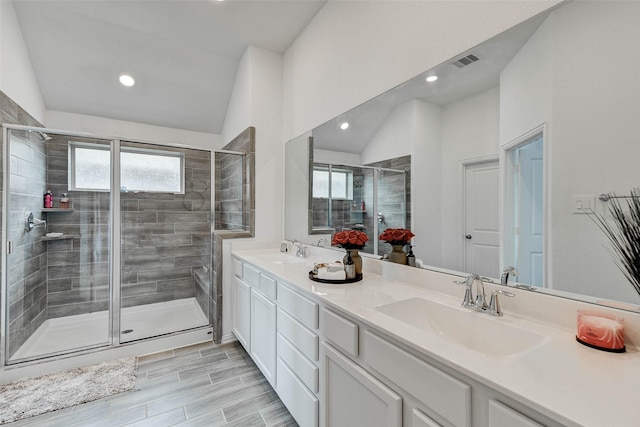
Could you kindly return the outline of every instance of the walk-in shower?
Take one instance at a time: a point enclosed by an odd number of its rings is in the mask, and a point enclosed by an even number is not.
[[[2,365],[107,346],[114,346],[139,340],[210,325],[210,294],[212,247],[212,151],[113,139],[103,139],[68,133],[8,125],[4,127],[2,237],[3,244],[2,285]],[[28,229],[24,223],[29,215],[42,223]],[[45,207],[44,195],[50,191],[53,196],[53,207]]]

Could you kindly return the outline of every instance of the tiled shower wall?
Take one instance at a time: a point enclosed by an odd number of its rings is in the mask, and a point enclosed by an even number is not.
[[[109,246],[110,228],[109,224],[110,204],[110,192],[68,191],[68,144],[70,137],[62,135],[49,134],[52,139],[47,142],[47,188],[51,190],[54,196],[54,208],[59,208],[62,193],[67,193],[71,199],[72,209],[59,212],[47,212],[48,232],[63,232],[65,237],[47,241],[48,311],[48,318],[54,318],[106,310],[109,308]],[[109,146],[110,141],[74,137],[72,141],[104,145]]]
[[[215,230],[243,230],[243,175],[244,171],[243,164],[243,156],[238,154],[217,153],[215,160],[215,175],[216,179],[215,198],[216,202],[215,217]]]
[[[45,144],[39,136],[23,131],[12,131],[11,142],[10,173],[10,187],[9,240],[13,242],[14,251],[8,258],[9,337],[10,337],[8,356],[11,357],[16,351],[47,318],[47,295],[46,244],[41,240],[45,232],[44,226],[34,227],[29,233],[25,229],[25,217],[28,212],[32,212],[35,218],[42,218],[43,195],[45,190]]]
[[[185,194],[130,192],[121,194],[122,224],[122,303],[124,307],[161,302],[185,298],[196,297],[204,313],[208,313],[208,295],[204,295],[205,289],[196,285],[193,273],[204,268],[210,269],[211,257],[211,157],[208,151],[144,145],[144,147],[185,153]],[[140,145],[122,144],[139,148]]]
[[[210,253],[210,155],[206,151],[178,149],[145,145],[144,148],[155,147],[167,151],[185,151],[185,194],[145,193],[121,193],[122,248],[121,253],[121,294],[123,307],[154,303],[196,296],[206,314],[209,289],[195,286],[194,271],[209,265]],[[59,206],[59,197],[64,191],[70,195],[73,210],[48,213],[50,231],[64,233],[72,238],[48,241],[49,318],[107,310],[109,306],[109,214],[110,192],[68,191],[68,141],[109,144],[105,141],[56,135],[50,135],[54,138],[48,142],[48,186],[54,193],[54,207]]]
[[[14,337],[11,341],[9,346],[7,358],[9,358],[28,337],[28,331],[36,329],[40,320],[37,315],[32,324],[19,324],[28,318],[23,316],[30,307],[28,297],[20,302],[18,295],[35,295],[34,291],[39,288],[39,283],[32,284],[31,281],[20,281],[21,285],[13,288],[9,303],[15,310],[13,329]],[[32,126],[43,126],[3,92],[0,90],[0,122],[7,124],[14,124]],[[37,257],[42,257],[38,253],[43,250],[43,245],[37,243],[37,238],[33,237],[35,244],[31,253]],[[0,203],[2,203],[2,194],[3,174],[0,172]],[[4,242],[4,231],[0,229],[0,241]],[[4,205],[0,211],[0,222],[5,211]],[[0,300],[0,314],[1,312],[5,302]],[[0,150],[0,169],[2,166],[2,153]],[[31,274],[20,273],[15,271],[25,277],[31,276]],[[31,266],[36,269],[36,264],[32,262]],[[35,312],[35,308],[30,312],[31,316]],[[37,232],[42,234],[42,229]],[[39,203],[42,200],[40,194]],[[38,268],[37,272],[43,269]],[[39,304],[42,304],[41,298]],[[38,207],[41,206],[38,202]]]
[[[210,319],[213,326],[213,341],[219,343],[222,339],[223,276],[222,272],[223,260],[223,240],[228,239],[253,237],[255,230],[255,148],[256,130],[252,126],[242,132],[222,149],[226,150],[242,152],[244,157],[242,172],[242,223],[240,229],[226,230],[215,230],[213,241],[213,256],[212,284],[210,298]],[[216,185],[222,185],[216,172]],[[219,201],[218,195],[223,196],[216,188],[216,201]],[[216,218],[216,227],[220,219]],[[221,207],[217,205],[216,212]]]

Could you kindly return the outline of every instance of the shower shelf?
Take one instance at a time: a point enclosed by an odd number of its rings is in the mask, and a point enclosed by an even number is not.
[[[64,240],[78,238],[81,236],[77,234],[75,235],[66,235],[55,237],[46,237],[46,236],[41,238],[41,241],[45,241]]]
[[[42,212],[74,212],[74,209],[72,208],[44,208],[43,207]]]

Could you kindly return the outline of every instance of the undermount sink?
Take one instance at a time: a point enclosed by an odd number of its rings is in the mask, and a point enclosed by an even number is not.
[[[313,267],[313,263],[309,259],[297,257],[296,256],[288,255],[285,253],[278,253],[276,254],[271,254],[261,255],[260,257],[265,260],[272,262],[276,264],[306,265]]]
[[[492,356],[505,357],[523,354],[537,348],[549,339],[545,336],[507,324],[504,318],[494,317],[460,307],[454,307],[420,298],[413,298],[375,307],[375,310],[415,327],[438,335],[444,339],[475,351]]]

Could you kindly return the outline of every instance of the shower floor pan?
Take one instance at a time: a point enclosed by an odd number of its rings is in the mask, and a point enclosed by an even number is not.
[[[91,313],[64,317],[46,320],[14,355],[11,360],[27,358],[64,352],[76,348],[88,347],[108,343],[108,311]],[[121,335],[120,342],[127,342],[208,325],[209,321],[201,309],[195,298],[187,298],[173,301],[123,308],[121,319],[121,331],[132,331]]]

